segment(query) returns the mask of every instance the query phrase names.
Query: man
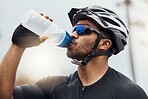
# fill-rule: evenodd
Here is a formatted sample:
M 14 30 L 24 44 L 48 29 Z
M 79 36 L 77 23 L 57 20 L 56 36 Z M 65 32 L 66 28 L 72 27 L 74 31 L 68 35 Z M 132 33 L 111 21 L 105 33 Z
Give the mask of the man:
M 119 17 L 113 12 L 105 8 L 95 5 L 96 6 L 91 6 L 79 9 L 72 8 L 69 14 L 70 21 L 71 21 L 74 28 L 71 36 L 73 40 L 71 44 L 67 49 L 67 56 L 73 59 L 72 63 L 77 64 L 79 69 L 74 73 L 69 76 L 60 76 L 50 77 L 44 78 L 34 84 L 28 84 L 14 87 L 15 77 L 19 62 L 24 51 L 28 47 L 35 46 L 41 43 L 37 35 L 26 29 L 20 25 L 15 31 L 12 38 L 12 42 L 13 42 L 5 56 L 1 64 L 0 69 L 0 97 L 3 99 L 8 99 L 12 98 L 17 99 L 148 99 L 146 93 L 137 85 L 128 78 L 122 74 L 111 68 L 108 64 L 108 59 L 112 54 L 116 55 L 117 54 L 124 49 L 124 47 L 127 43 L 126 38 L 127 40 L 128 31 L 126 27 Z

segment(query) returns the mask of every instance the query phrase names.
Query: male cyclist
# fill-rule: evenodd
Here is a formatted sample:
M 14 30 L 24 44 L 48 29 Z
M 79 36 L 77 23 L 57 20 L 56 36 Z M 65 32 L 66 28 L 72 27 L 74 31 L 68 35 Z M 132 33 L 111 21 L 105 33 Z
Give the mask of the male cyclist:
M 14 32 L 12 39 L 12 43 L 1 64 L 0 69 L 0 95 L 1 99 L 61 99 L 148 99 L 146 93 L 137 85 L 128 78 L 119 72 L 109 67 L 108 62 L 108 58 L 114 54 L 115 55 L 122 51 L 127 43 L 128 30 L 122 21 L 115 13 L 108 9 L 95 5 L 96 6 L 91 6 L 79 9 L 72 8 L 68 15 L 73 26 L 73 31 L 71 35 L 73 40 L 71 44 L 67 49 L 67 56 L 74 61 L 71 62 L 78 65 L 78 70 L 74 73 L 69 76 L 56 76 L 52 77 L 50 76 L 39 81 L 34 84 L 27 84 L 19 86 L 14 87 L 15 77 L 19 62 L 24 51 L 28 47 L 36 46 L 41 43 L 41 42 L 38 36 L 25 28 L 21 25 L 18 26 Z

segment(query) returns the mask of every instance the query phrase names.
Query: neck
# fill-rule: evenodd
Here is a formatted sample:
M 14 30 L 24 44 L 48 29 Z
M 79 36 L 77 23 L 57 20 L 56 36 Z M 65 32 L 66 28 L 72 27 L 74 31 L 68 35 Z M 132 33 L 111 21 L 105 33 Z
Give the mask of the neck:
M 101 57 L 98 57 L 91 59 L 87 65 L 85 66 L 79 65 L 78 68 L 78 74 L 81 81 L 83 85 L 83 86 L 87 86 L 92 84 L 99 80 L 100 79 L 101 79 L 108 69 L 109 65 L 108 67 L 108 61 L 107 57 L 103 56 L 99 56 Z

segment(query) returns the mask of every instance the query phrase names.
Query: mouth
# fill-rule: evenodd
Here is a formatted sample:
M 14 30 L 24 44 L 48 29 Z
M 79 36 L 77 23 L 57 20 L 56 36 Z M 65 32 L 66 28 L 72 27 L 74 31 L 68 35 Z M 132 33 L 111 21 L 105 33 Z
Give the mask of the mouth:
M 72 41 L 69 47 L 67 48 L 71 48 L 71 47 L 76 45 L 76 41 L 72 40 Z
M 72 43 L 74 45 L 76 45 L 76 41 L 72 40 L 71 44 Z

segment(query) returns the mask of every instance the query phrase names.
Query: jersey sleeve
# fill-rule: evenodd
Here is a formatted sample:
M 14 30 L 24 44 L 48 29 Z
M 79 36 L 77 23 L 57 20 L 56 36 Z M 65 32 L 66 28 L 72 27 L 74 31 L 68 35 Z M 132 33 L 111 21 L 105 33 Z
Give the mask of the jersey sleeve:
M 50 95 L 53 89 L 58 85 L 66 81 L 68 77 L 66 76 L 49 76 L 47 77 L 46 77 L 40 80 L 33 84 L 26 84 L 18 86 L 17 85 L 14 89 L 13 95 L 14 99 L 50 99 Z
M 126 86 L 122 89 L 121 90 L 119 96 L 120 98 L 118 99 L 148 99 L 147 95 L 146 94 L 142 88 L 136 84 L 131 84 L 130 86 Z M 121 88 L 122 88 L 122 87 L 121 86 Z
M 16 99 L 46 99 L 44 94 L 41 89 L 40 87 L 39 89 L 39 86 L 35 84 L 23 84 L 25 85 L 17 86 L 15 88 L 13 94 L 13 98 Z

